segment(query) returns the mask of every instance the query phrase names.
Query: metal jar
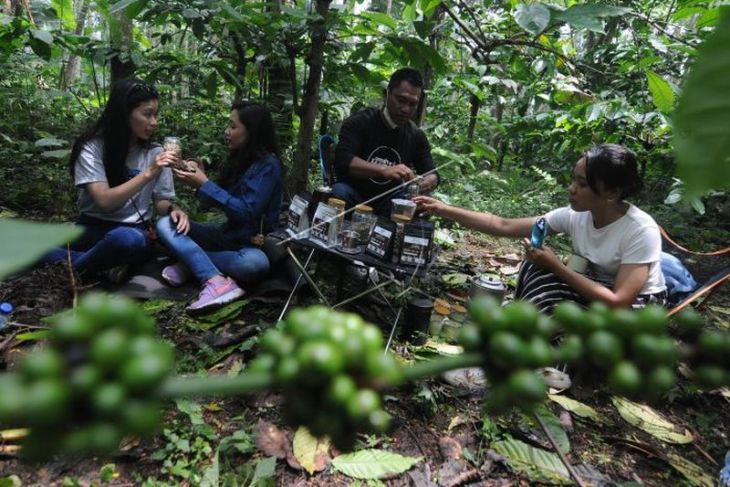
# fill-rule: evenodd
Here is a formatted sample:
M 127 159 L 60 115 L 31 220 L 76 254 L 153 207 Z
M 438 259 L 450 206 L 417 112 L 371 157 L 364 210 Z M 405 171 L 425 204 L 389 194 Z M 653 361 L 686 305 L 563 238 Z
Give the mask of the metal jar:
M 486 295 L 492 296 L 501 302 L 506 294 L 507 288 L 505 284 L 495 275 L 477 275 L 472 278 L 470 288 L 470 298 L 474 299 L 479 296 Z

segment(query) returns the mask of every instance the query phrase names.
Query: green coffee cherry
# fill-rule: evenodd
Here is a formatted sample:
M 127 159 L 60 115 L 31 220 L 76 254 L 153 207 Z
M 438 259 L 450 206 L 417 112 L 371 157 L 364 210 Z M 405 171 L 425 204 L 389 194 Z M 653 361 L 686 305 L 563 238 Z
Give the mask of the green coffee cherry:
M 153 337 L 154 323 L 132 300 L 93 293 L 82 298 L 77 309 L 60 314 L 51 319 L 50 348 L 33 352 L 23 359 L 18 375 L 0 377 L 0 422 L 12 426 L 31 426 L 31 432 L 23 443 L 22 453 L 26 458 L 44 460 L 60 449 L 69 455 L 102 454 L 114 451 L 124 434 L 150 435 L 160 422 L 160 403 L 151 396 L 173 368 L 174 355 L 169 345 Z
M 356 432 L 382 433 L 389 424 L 389 416 L 382 409 L 379 391 L 398 384 L 402 379 L 401 367 L 391 355 L 383 353 L 383 338 L 380 330 L 366 323 L 357 315 L 335 311 L 323 306 L 313 306 L 306 309 L 295 309 L 288 314 L 280 331 L 269 331 L 260 339 L 261 353 L 251 364 L 251 370 L 273 372 L 276 381 L 283 389 L 285 397 L 284 416 L 292 426 L 305 425 L 315 435 L 329 435 L 337 448 L 346 449 L 353 447 Z
M 634 396 L 640 390 L 641 384 L 641 374 L 636 366 L 633 362 L 623 361 L 614 366 L 608 376 L 608 383 L 611 388 L 618 393 L 627 396 Z

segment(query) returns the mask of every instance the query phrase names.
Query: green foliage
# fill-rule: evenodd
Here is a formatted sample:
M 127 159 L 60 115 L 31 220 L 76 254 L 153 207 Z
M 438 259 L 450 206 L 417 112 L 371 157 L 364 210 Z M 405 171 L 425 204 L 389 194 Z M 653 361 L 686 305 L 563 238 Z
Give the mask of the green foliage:
M 650 92 L 655 106 L 660 110 L 664 112 L 670 112 L 673 107 L 674 101 L 674 94 L 668 82 L 651 70 L 647 70 L 646 73 Z
M 0 279 L 15 271 L 21 269 L 37 260 L 47 251 L 54 247 L 72 241 L 81 233 L 79 228 L 68 225 L 33 223 L 20 220 L 0 219 L 0 245 L 3 250 L 0 256 Z
M 352 453 L 339 456 L 332 460 L 332 465 L 336 470 L 354 478 L 363 479 L 377 479 L 383 476 L 401 473 L 406 471 L 421 460 L 421 457 L 407 457 L 394 453 L 381 450 L 367 449 L 369 450 L 362 450 Z
M 545 5 L 537 3 L 531 4 L 519 4 L 514 15 L 517 23 L 528 32 L 534 35 L 541 33 L 548 25 L 550 21 L 550 11 Z
M 696 62 L 685 83 L 675 117 L 676 145 L 677 155 L 680 162 L 680 175 L 687 183 L 689 192 L 695 195 L 713 187 L 727 187 L 730 183 L 730 104 L 730 56 L 726 47 L 730 41 L 730 10 L 725 9 L 716 32 L 701 46 Z

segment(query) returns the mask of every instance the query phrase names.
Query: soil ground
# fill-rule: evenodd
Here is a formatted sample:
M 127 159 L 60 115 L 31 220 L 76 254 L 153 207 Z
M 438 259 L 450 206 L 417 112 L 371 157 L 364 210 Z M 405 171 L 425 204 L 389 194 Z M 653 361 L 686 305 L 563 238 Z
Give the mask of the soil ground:
M 423 458 L 405 473 L 378 481 L 358 482 L 327 467 L 309 476 L 292 458 L 278 460 L 270 483 L 287 486 L 364 485 L 412 486 L 519 486 L 540 484 L 517 470 L 491 448 L 494 441 L 509 436 L 533 446 L 552 451 L 544 433 L 531 418 L 518 413 L 491 418 L 482 411 L 482 389 L 451 385 L 439 377 L 394 391 L 386 397 L 386 410 L 395 418 L 391 433 L 383 437 L 360 437 L 358 447 L 381 448 L 404 455 Z M 116 485 L 198 485 L 210 467 L 221 439 L 243 430 L 240 443 L 233 453 L 219 454 L 219 480 L 222 485 L 250 485 L 253 464 L 271 454 L 273 450 L 290 448 L 291 431 L 285 428 L 278 414 L 279 395 L 271 393 L 219 401 L 202 400 L 201 412 L 190 414 L 184 405 L 169 405 L 164 430 L 149 441 L 126 440 L 121 452 L 111 458 L 72 460 L 60 459 L 43 464 L 23 464 L 5 444 L 0 459 L 0 485 Z M 666 461 L 670 453 L 699 465 L 700 471 L 715 479 L 730 444 L 730 400 L 727 393 L 697 391 L 683 381 L 662 403 L 653 406 L 678 428 L 690 431 L 695 440 L 685 445 L 667 444 L 622 420 L 600 381 L 576 375 L 572 388 L 562 393 L 595 408 L 605 421 L 601 423 L 571 414 L 550 400 L 548 406 L 568 432 L 570 447 L 566 460 L 601 475 L 594 485 L 636 484 L 652 486 L 695 485 Z M 247 330 L 263 328 L 277 319 L 286 296 L 277 296 L 249 302 L 242 313 L 208 331 L 191 329 L 184 317 L 182 302 L 158 307 L 156 314 L 162 335 L 177 345 L 180 372 L 192 372 L 205 368 L 218 374 L 240 369 L 254 354 Z M 454 250 L 443 250 L 422 290 L 454 306 L 466 295 L 466 284 L 459 284 L 459 276 L 498 270 L 506 281 L 514 280 L 520 249 L 467 235 Z M 0 301 L 8 299 L 16 304 L 14 320 L 25 325 L 23 332 L 45 327 L 42 318 L 72 305 L 74 293 L 67 271 L 61 266 L 35 271 L 0 284 Z M 702 310 L 715 325 L 728 330 L 730 295 L 727 285 Z M 0 367 L 11 368 L 19 356 L 32 350 L 33 342 L 19 342 L 8 334 L 0 335 Z M 354 308 L 388 331 L 388 320 L 383 318 L 382 302 L 361 302 Z M 394 350 L 407 360 L 423 354 L 423 350 L 396 340 Z M 322 262 L 318 279 L 330 281 L 332 269 Z M 302 291 L 298 305 L 315 301 Z M 443 282 L 446 275 L 451 275 L 450 286 Z

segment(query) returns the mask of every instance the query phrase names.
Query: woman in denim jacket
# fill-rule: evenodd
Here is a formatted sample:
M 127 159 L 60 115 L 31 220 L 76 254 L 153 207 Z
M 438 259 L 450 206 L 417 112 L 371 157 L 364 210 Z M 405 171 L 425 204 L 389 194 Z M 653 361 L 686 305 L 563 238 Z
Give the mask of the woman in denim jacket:
M 242 297 L 245 293 L 239 284 L 255 281 L 263 277 L 270 270 L 266 254 L 251 241 L 257 235 L 271 231 L 277 222 L 281 205 L 283 182 L 283 168 L 279 159 L 273 122 L 269 110 L 263 105 L 246 102 L 235 102 L 232 107 L 225 135 L 229 150 L 229 156 L 218 183 L 210 181 L 200 165 L 189 171 L 174 169 L 174 174 L 179 181 L 197 189 L 196 194 L 202 203 L 221 209 L 228 219 L 220 225 L 191 222 L 187 235 L 177 231 L 177 226 L 167 217 L 160 219 L 157 224 L 158 237 L 180 261 L 163 269 L 162 277 L 169 285 L 180 286 L 192 275 L 202 284 L 199 298 L 186 308 L 192 313 L 205 311 Z

